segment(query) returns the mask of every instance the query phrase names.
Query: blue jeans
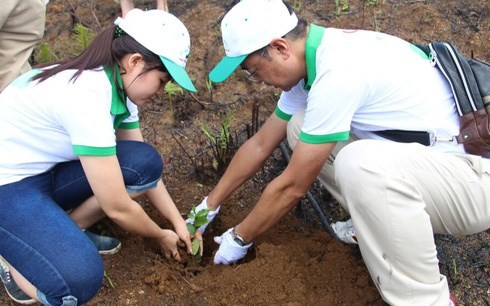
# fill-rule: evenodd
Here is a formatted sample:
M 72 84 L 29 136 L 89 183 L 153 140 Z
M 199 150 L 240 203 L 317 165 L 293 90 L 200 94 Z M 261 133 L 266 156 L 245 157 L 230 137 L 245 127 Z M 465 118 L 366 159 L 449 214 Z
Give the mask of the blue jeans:
M 38 289 L 38 297 L 45 305 L 80 305 L 91 299 L 99 290 L 103 280 L 104 268 L 102 259 L 94 245 L 68 215 L 65 211 L 76 207 L 93 195 L 79 160 L 59 164 L 50 171 L 9 184 L 0 186 L 0 254 Z M 117 146 L 117 155 L 128 192 L 140 193 L 155 187 L 161 176 L 163 165 L 161 157 L 153 147 L 143 142 L 129 141 L 118 141 Z

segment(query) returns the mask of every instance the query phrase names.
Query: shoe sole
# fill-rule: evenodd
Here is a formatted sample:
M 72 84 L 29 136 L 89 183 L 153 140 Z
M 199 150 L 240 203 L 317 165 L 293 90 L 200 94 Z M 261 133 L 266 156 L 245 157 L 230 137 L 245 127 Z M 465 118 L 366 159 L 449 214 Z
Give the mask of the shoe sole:
M 10 295 L 9 291 L 5 288 L 8 295 L 11 299 L 17 303 L 25 305 L 33 304 L 37 302 L 35 299 L 25 300 L 19 300 L 15 298 L 11 295 Z
M 111 255 L 116 253 L 121 249 L 122 245 L 120 242 L 115 248 L 108 250 L 99 250 L 99 254 L 104 255 Z
M 33 304 L 37 302 L 35 299 L 23 300 L 19 300 L 11 295 L 7 288 L 5 284 L 2 279 L 2 283 L 8 296 L 14 301 L 17 303 L 25 305 Z M 6 268 L 7 270 L 7 266 L 6 263 L 1 259 L 3 259 L 0 255 L 0 264 L 1 266 Z

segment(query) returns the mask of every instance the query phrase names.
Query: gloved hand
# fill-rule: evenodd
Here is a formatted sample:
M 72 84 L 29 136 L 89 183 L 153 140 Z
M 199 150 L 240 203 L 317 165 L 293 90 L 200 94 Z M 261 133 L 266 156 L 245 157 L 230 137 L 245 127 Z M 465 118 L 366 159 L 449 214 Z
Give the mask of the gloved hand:
M 212 211 L 210 210 L 207 216 L 207 223 L 199 227 L 198 230 L 203 234 L 206 228 L 213 220 L 218 213 L 220 208 L 220 205 L 216 210 Z M 196 207 L 196 213 L 204 209 L 209 209 L 207 205 L 207 198 L 209 197 L 205 197 L 203 201 Z M 187 221 L 185 222 L 193 224 L 194 220 L 194 219 L 189 218 L 185 220 Z
M 214 257 L 214 265 L 220 264 L 229 265 L 234 263 L 246 256 L 248 250 L 252 245 L 253 243 L 241 246 L 234 241 L 231 235 L 232 227 L 220 236 L 213 237 L 216 243 L 220 244 L 220 246 Z

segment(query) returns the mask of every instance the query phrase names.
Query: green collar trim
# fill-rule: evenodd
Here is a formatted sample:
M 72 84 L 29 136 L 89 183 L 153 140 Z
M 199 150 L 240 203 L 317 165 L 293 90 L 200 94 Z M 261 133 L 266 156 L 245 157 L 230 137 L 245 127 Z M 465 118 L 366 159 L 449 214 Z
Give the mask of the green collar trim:
M 307 73 L 307 77 L 305 80 L 305 84 L 304 88 L 309 91 L 316 77 L 316 55 L 317 49 L 321 42 L 326 28 L 318 26 L 314 24 L 309 24 L 309 31 L 308 36 L 306 40 L 305 47 L 306 67 Z
M 124 120 L 130 116 L 130 113 L 127 107 L 126 102 L 126 96 L 119 88 L 123 88 L 122 81 L 118 65 L 115 68 L 116 78 L 114 78 L 114 72 L 112 68 L 108 66 L 104 66 L 104 70 L 107 76 L 112 88 L 111 114 L 115 116 L 113 127 L 116 129 Z M 118 84 L 116 86 L 115 80 Z

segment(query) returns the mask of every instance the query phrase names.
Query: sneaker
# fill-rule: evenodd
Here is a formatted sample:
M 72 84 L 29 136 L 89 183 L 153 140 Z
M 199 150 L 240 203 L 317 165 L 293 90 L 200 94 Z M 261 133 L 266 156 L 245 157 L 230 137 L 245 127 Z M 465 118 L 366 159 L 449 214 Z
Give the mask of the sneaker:
M 454 296 L 450 293 L 450 297 L 449 295 L 450 299 L 449 306 L 457 306 L 456 300 Z
M 358 244 L 355 235 L 355 230 L 353 226 L 352 219 L 348 219 L 350 220 L 336 222 L 331 224 L 331 226 L 333 230 L 336 234 L 340 241 L 341 241 L 348 244 Z
M 121 248 L 121 242 L 116 238 L 108 236 L 98 235 L 87 230 L 86 229 L 85 233 L 92 242 L 96 247 L 101 255 L 109 255 L 114 254 L 120 250 Z
M 10 271 L 8 267 L 5 262 L 0 259 L 0 276 L 7 293 L 11 299 L 18 303 L 23 304 L 32 304 L 37 302 L 35 300 L 26 294 L 20 289 L 11 276 Z

